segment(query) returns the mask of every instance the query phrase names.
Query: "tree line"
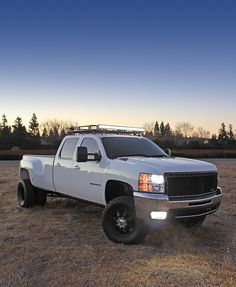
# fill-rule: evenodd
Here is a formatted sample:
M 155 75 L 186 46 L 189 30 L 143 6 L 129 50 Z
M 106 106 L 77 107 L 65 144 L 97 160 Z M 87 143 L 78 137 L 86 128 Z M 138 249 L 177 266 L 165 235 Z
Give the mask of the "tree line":
M 41 147 L 55 148 L 59 145 L 61 141 L 66 134 L 66 132 L 73 123 L 64 121 L 53 120 L 49 120 L 39 124 L 37 117 L 34 112 L 32 116 L 27 127 L 23 124 L 21 117 L 17 117 L 14 122 L 12 126 L 9 125 L 5 114 L 2 115 L 2 120 L 0 124 L 0 149 L 11 149 L 12 147 L 27 148 L 43 148 Z
M 236 148 L 236 131 L 234 131 L 231 123 L 227 126 L 223 122 L 218 130 L 218 134 L 212 134 L 207 130 L 202 127 L 198 127 L 196 130 L 190 123 L 186 122 L 177 123 L 174 129 L 169 125 L 171 124 L 162 122 L 155 121 L 157 122 L 145 123 L 146 135 L 153 139 L 153 141 L 163 147 L 173 147 L 180 148 L 178 147 L 189 148 Z
M 167 123 L 155 121 L 150 123 L 145 123 L 144 127 L 146 130 L 146 136 L 150 138 L 162 147 L 191 148 L 236 148 L 236 133 L 233 129 L 232 124 L 226 125 L 222 123 L 217 134 L 210 134 L 210 132 L 202 127 L 195 128 L 188 122 L 177 123 L 174 129 Z M 71 122 L 65 121 L 51 120 L 45 121 L 40 124 L 35 113 L 33 113 L 27 128 L 23 123 L 21 117 L 16 118 L 13 125 L 9 125 L 5 114 L 2 115 L 2 119 L 0 125 L 0 149 L 10 149 L 14 147 L 33 149 L 36 148 L 57 148 L 67 131 L 71 126 L 78 125 Z

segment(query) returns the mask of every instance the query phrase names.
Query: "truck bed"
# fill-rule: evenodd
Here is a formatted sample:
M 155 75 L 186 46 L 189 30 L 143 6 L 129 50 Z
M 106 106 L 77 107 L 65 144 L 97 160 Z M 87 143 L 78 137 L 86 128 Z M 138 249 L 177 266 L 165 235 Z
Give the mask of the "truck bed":
M 33 186 L 43 189 L 47 190 L 54 191 L 53 173 L 53 169 L 55 156 L 53 155 L 24 155 L 22 160 L 20 164 L 22 168 L 26 168 L 28 170 L 30 177 L 31 182 Z

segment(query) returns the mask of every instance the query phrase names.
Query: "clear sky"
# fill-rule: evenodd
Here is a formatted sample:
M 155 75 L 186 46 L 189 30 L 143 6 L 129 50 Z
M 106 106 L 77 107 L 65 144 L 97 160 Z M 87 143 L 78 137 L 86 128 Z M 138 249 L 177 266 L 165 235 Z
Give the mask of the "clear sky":
M 196 127 L 201 126 L 215 133 L 222 122 L 236 126 L 236 1 L 198 0 L 133 1 L 127 0 L 112 1 L 94 0 L 74 1 L 66 0 L 14 1 L 0 1 L 0 114 L 5 113 L 11 124 L 19 114 L 26 125 L 34 111 L 40 121 L 53 118 L 76 121 L 80 124 L 89 124 L 100 123 L 142 126 L 145 122 L 160 121 L 170 122 L 173 128 L 177 122 L 188 121 Z

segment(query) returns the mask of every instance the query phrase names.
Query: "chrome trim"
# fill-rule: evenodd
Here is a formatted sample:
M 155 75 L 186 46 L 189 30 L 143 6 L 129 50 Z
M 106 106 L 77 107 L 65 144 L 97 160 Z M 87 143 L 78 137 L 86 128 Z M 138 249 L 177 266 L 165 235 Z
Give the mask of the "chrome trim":
M 208 212 L 204 212 L 196 215 L 188 215 L 178 216 L 178 218 L 183 217 L 181 218 L 188 217 L 194 217 L 209 214 L 214 212 L 217 210 L 222 198 L 222 189 L 219 187 L 217 187 L 218 194 L 212 196 L 199 199 L 181 200 L 174 201 L 169 199 L 169 197 L 165 194 L 150 193 L 140 192 L 133 192 L 136 214 L 137 218 L 150 218 L 150 211 L 165 211 L 169 212 L 176 210 L 176 211 L 180 210 L 184 210 L 189 211 L 203 208 L 212 207 L 217 207 Z
M 206 212 L 198 214 L 193 215 L 189 215 L 175 216 L 175 218 L 189 218 L 202 216 L 207 215 L 213 213 L 218 210 L 218 207 L 208 212 Z

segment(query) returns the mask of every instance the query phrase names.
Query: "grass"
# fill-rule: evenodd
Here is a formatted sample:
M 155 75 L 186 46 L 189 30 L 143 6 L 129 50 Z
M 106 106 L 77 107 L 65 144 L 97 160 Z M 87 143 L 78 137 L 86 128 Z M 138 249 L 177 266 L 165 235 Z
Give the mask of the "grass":
M 18 206 L 15 193 L 18 177 L 18 170 L 13 167 L 0 167 L 0 286 L 35 286 L 83 286 L 87 287 L 100 286 L 133 286 L 137 287 L 150 286 L 182 286 L 211 287 L 220 286 L 231 287 L 235 286 L 236 276 L 236 242 L 235 223 L 236 215 L 235 211 L 236 177 L 236 167 L 232 164 L 219 164 L 220 178 L 220 183 L 224 191 L 222 204 L 218 212 L 208 217 L 201 228 L 195 232 L 187 231 L 168 224 L 157 230 L 151 232 L 142 244 L 136 245 L 126 245 L 116 244 L 108 240 L 102 231 L 100 223 L 101 208 L 67 199 L 49 198 L 47 205 L 43 208 L 22 209 Z

